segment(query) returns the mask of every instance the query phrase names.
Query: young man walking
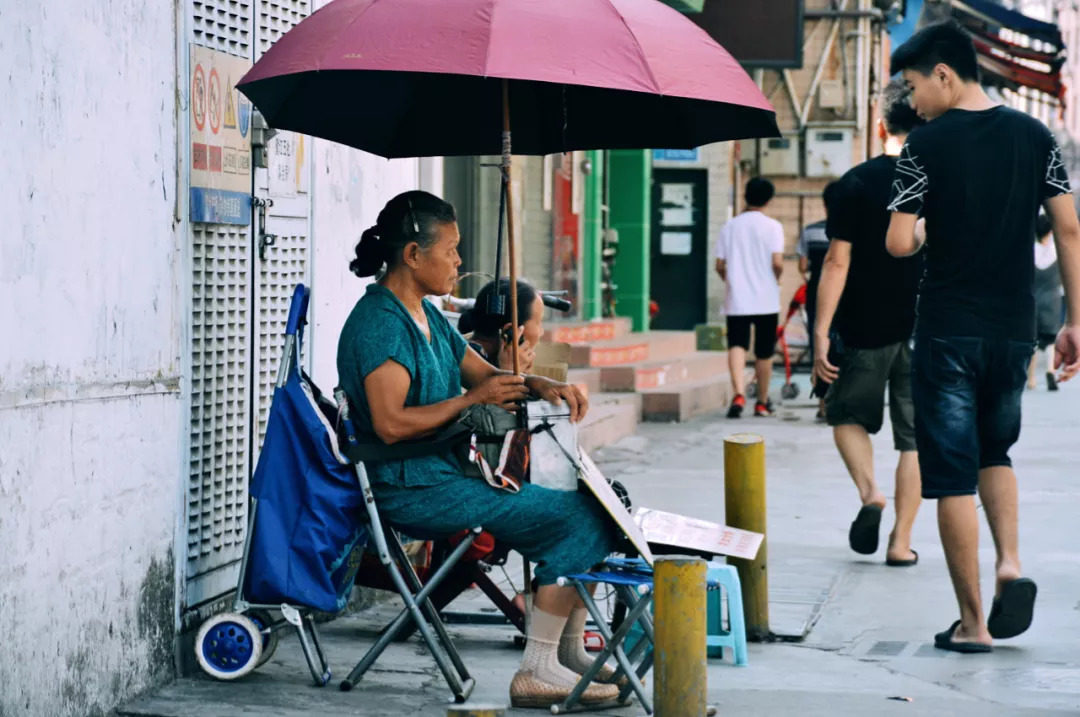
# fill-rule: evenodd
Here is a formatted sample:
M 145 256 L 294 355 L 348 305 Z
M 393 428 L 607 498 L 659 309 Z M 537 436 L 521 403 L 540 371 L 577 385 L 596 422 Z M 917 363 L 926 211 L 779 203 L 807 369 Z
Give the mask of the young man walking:
M 878 433 L 882 426 L 887 389 L 894 447 L 900 453 L 895 475 L 895 526 L 887 542 L 886 565 L 900 567 L 915 566 L 919 556 L 910 547 L 912 529 L 921 498 L 911 390 L 911 345 L 918 285 L 922 269 L 922 256 L 898 259 L 889 255 L 884 245 L 891 215 L 888 208 L 897 156 L 909 132 L 923 123 L 909 104 L 905 84 L 896 79 L 885 88 L 880 107 L 886 135 L 885 153 L 850 170 L 826 190 L 827 234 L 831 240 L 820 282 L 815 330 L 815 378 L 831 385 L 825 399 L 826 420 L 833 429 L 835 443 L 858 490 L 862 505 L 849 531 L 849 547 L 861 554 L 873 554 L 878 550 L 880 521 L 887 502 L 875 479 L 871 435 Z M 828 360 L 831 325 L 844 345 L 842 366 L 836 367 Z
M 754 178 L 747 183 L 745 191 L 746 210 L 724 224 L 716 243 L 716 270 L 726 284 L 725 312 L 727 319 L 727 331 L 729 366 L 732 383 L 736 394 L 728 412 L 728 418 L 740 418 L 746 404 L 745 368 L 747 351 L 750 347 L 751 326 L 754 332 L 754 349 L 758 394 L 755 416 L 771 416 L 774 412 L 768 393 L 776 342 L 780 308 L 779 283 L 783 265 L 784 238 L 782 224 L 764 213 L 775 192 L 773 184 L 766 179 Z
M 1035 337 L 1034 260 L 1031 244 L 1040 203 L 1051 218 L 1068 305 L 1068 318 L 1056 341 L 1061 381 L 1080 371 L 1080 228 L 1058 146 L 1049 130 L 1037 120 L 1006 107 L 994 105 L 979 85 L 975 52 L 971 39 L 957 25 L 942 24 L 925 27 L 895 51 L 890 64 L 911 89 L 913 108 L 930 123 L 911 132 L 898 160 L 891 198 L 887 247 L 894 256 L 914 255 L 925 240 L 927 269 L 920 293 L 912 376 L 916 432 L 924 498 L 937 499 L 939 529 L 961 618 L 934 638 L 937 648 L 967 653 L 991 651 L 992 640 L 1018 636 L 1031 625 L 1036 595 L 1035 582 L 1023 576 L 1018 549 L 1017 483 L 1008 452 L 1020 435 L 1022 394 Z M 986 513 L 997 552 L 995 596 L 985 623 L 980 595 L 976 488 Z

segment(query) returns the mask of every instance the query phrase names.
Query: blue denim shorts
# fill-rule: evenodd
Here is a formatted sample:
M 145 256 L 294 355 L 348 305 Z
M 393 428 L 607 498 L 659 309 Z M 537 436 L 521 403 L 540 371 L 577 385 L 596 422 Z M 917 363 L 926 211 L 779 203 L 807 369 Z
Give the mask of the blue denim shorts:
M 1021 403 L 1034 343 L 995 339 L 918 336 L 916 340 L 912 363 L 912 392 L 915 410 L 915 429 L 924 498 L 975 494 L 980 469 L 997 466 L 1012 466 L 1008 453 L 1019 437 L 1021 426 Z

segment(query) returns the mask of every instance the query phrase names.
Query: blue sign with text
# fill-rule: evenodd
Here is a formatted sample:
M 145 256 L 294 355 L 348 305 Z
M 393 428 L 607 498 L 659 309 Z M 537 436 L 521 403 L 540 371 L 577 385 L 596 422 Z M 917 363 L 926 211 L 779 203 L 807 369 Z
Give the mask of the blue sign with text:
M 189 204 L 191 222 L 222 224 L 250 225 L 252 198 L 250 194 L 240 192 L 200 187 L 190 187 Z
M 653 149 L 653 161 L 675 161 L 694 162 L 699 161 L 699 149 Z

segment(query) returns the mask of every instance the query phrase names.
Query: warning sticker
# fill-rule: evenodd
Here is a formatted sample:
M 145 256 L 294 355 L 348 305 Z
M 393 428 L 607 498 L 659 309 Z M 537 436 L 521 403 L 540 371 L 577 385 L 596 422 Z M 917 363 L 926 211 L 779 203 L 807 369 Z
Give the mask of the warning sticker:
M 225 112 L 223 122 L 224 127 L 230 129 L 237 129 L 237 120 L 234 100 L 234 96 L 238 91 L 232 86 L 230 77 L 226 83 L 226 97 Z
M 207 112 L 211 131 L 215 134 L 219 132 L 221 121 L 221 115 L 222 109 L 220 80 L 216 69 L 211 69 L 207 91 Z
M 196 64 L 193 73 L 190 106 L 193 120 L 196 128 L 201 131 L 205 125 L 206 101 L 206 93 L 205 74 L 201 64 Z

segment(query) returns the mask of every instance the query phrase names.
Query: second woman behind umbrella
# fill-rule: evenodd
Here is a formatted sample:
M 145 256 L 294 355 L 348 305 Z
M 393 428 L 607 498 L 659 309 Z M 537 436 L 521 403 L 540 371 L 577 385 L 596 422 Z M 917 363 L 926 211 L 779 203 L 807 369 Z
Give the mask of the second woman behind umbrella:
M 359 431 L 391 443 L 433 435 L 473 404 L 490 404 L 512 409 L 530 392 L 557 404 L 565 400 L 575 421 L 583 418 L 588 402 L 577 388 L 536 376 L 518 376 L 496 368 L 483 359 L 424 296 L 449 294 L 457 281 L 459 235 L 453 206 L 430 194 L 414 190 L 393 198 L 379 215 L 376 225 L 364 232 L 350 267 L 359 277 L 373 276 L 385 266 L 381 279 L 369 287 L 348 318 L 339 340 L 337 368 Z M 465 476 L 453 454 L 437 455 L 367 465 L 382 515 L 408 535 L 419 538 L 447 536 L 478 525 L 537 565 L 536 574 L 539 582 L 523 661 L 510 686 L 511 703 L 518 707 L 548 707 L 565 699 L 591 661 L 582 648 L 581 635 L 587 613 L 573 588 L 556 585 L 559 576 L 585 571 L 603 560 L 616 546 L 616 530 L 597 502 L 580 493 L 553 490 L 526 483 L 517 494 L 494 488 L 482 480 Z M 596 703 L 613 699 L 619 691 L 615 685 L 594 683 L 586 689 L 583 702 Z
M 509 279 L 500 279 L 497 283 L 492 281 L 485 285 L 476 296 L 475 306 L 464 313 L 459 321 L 458 328 L 464 334 L 469 334 L 469 345 L 490 363 L 503 370 L 512 370 L 511 340 L 513 329 L 509 319 Z M 544 302 L 541 296 L 529 283 L 519 280 L 517 284 L 518 328 L 518 346 L 519 366 L 522 372 L 528 373 L 532 370 L 535 359 L 535 351 L 543 331 Z M 506 311 L 501 314 L 491 313 L 489 301 L 497 292 L 502 298 Z

